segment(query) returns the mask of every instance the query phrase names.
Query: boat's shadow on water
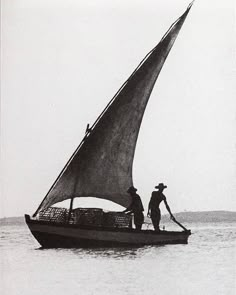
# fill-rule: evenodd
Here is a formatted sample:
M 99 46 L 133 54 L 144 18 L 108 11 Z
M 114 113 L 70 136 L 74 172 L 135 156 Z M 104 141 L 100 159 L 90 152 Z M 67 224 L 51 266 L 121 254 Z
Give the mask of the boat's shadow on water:
M 156 248 L 154 249 L 166 247 L 164 246 L 166 245 L 152 245 L 154 246 L 133 247 L 118 247 L 108 248 L 104 247 L 98 248 L 48 248 L 40 247 L 35 249 L 35 250 L 42 251 L 49 251 L 58 252 L 76 255 L 76 256 L 80 257 L 80 256 L 84 258 L 86 256 L 91 258 L 94 257 L 101 257 L 114 258 L 118 259 L 123 257 L 130 258 L 137 258 L 150 251 L 150 248 Z

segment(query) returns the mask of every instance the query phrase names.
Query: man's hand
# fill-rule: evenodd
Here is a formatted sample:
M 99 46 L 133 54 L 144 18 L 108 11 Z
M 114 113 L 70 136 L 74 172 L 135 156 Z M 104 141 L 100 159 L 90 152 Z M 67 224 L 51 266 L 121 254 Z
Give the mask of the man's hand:
M 170 219 L 171 217 L 171 220 L 175 221 L 175 217 L 171 214 Z
M 148 217 L 150 218 L 150 213 L 148 211 L 147 216 Z

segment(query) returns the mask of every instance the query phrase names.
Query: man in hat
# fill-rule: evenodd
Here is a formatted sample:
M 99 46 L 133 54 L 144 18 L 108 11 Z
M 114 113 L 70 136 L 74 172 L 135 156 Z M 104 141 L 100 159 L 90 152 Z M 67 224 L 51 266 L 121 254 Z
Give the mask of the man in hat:
M 128 208 L 123 211 L 123 212 L 127 212 L 129 214 L 133 213 L 134 215 L 134 220 L 135 228 L 140 231 L 144 220 L 144 216 L 143 212 L 144 210 L 142 202 L 140 196 L 136 193 L 137 189 L 132 186 L 127 190 L 127 194 L 128 192 L 132 198 L 131 204 L 130 204 Z
M 164 194 L 163 195 L 163 190 L 168 187 L 162 183 L 159 183 L 158 186 L 155 186 L 156 189 L 158 189 L 158 191 L 153 191 L 151 197 L 148 208 L 148 213 L 147 215 L 149 218 L 150 216 L 155 230 L 158 231 L 160 230 L 159 227 L 161 216 L 160 208 L 159 207 L 161 202 L 164 201 L 166 208 L 170 215 L 172 220 L 174 220 L 174 217 L 166 200 L 166 198 Z

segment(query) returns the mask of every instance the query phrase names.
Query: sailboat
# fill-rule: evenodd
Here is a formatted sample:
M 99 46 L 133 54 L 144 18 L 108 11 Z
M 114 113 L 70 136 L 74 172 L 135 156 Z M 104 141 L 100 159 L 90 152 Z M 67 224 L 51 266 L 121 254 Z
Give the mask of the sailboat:
M 38 242 L 44 247 L 99 247 L 130 246 L 187 243 L 191 232 L 179 223 L 183 230 L 179 231 L 156 231 L 148 229 L 136 230 L 130 224 L 130 216 L 120 212 L 104 212 L 99 208 L 73 208 L 73 202 L 75 198 L 86 197 L 93 197 L 108 200 L 127 208 L 131 202 L 131 197 L 126 190 L 133 185 L 132 170 L 137 139 L 143 115 L 154 85 L 169 53 L 192 6 L 192 2 L 183 14 L 173 23 L 157 45 L 147 54 L 134 71 L 117 92 L 91 127 L 87 126 L 85 136 L 47 193 L 33 216 L 25 215 L 26 222 L 31 232 Z M 70 209 L 54 207 L 57 203 L 70 199 Z

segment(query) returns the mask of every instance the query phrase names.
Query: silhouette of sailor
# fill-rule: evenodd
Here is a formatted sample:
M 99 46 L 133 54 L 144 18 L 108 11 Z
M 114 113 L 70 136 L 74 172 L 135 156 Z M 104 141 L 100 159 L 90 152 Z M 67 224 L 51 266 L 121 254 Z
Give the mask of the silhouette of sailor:
M 144 215 L 143 212 L 144 210 L 142 202 L 140 196 L 136 193 L 137 189 L 132 186 L 127 190 L 127 194 L 128 192 L 132 198 L 131 204 L 130 204 L 128 208 L 123 211 L 129 214 L 133 213 L 134 215 L 134 220 L 135 228 L 139 230 L 141 230 L 144 219 Z
M 161 216 L 160 208 L 159 207 L 161 202 L 164 201 L 166 208 L 169 213 L 172 220 L 176 220 L 175 219 L 172 213 L 168 204 L 165 196 L 163 193 L 164 189 L 168 187 L 162 183 L 159 183 L 158 186 L 155 186 L 156 189 L 158 189 L 158 191 L 153 191 L 151 197 L 148 208 L 148 213 L 147 215 L 149 218 L 150 216 L 155 230 L 158 231 L 160 230 L 159 227 Z

